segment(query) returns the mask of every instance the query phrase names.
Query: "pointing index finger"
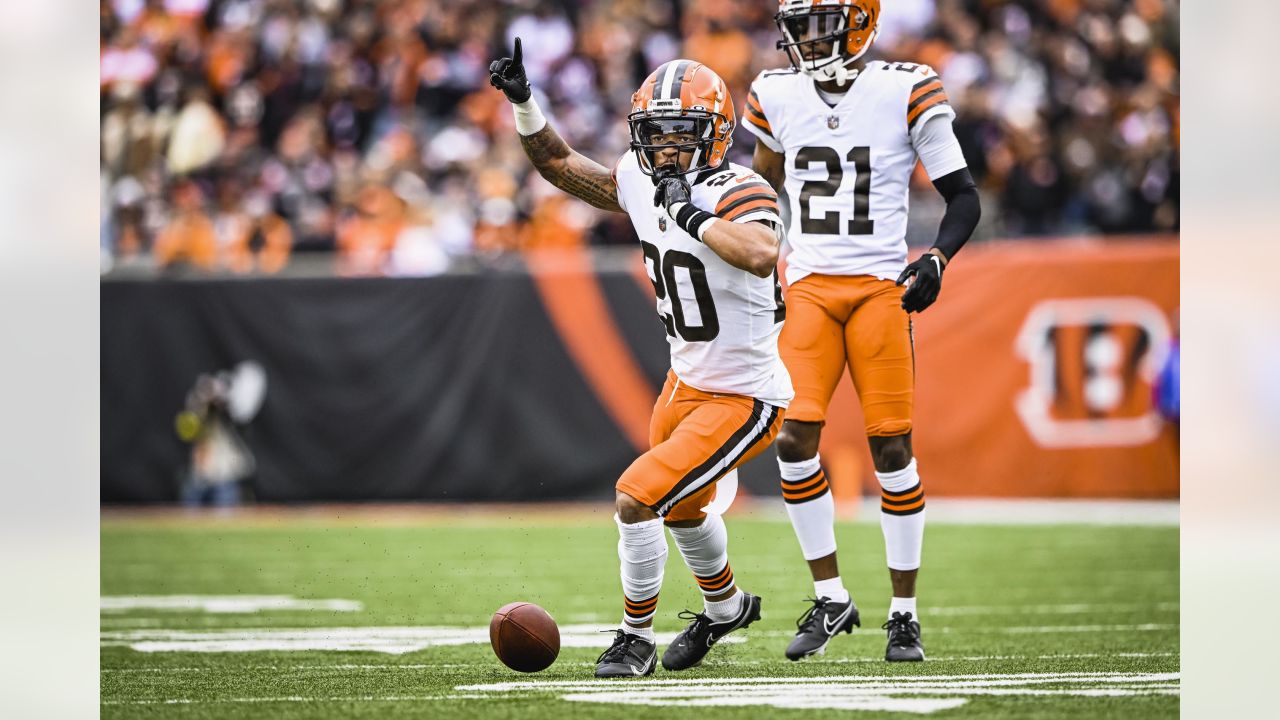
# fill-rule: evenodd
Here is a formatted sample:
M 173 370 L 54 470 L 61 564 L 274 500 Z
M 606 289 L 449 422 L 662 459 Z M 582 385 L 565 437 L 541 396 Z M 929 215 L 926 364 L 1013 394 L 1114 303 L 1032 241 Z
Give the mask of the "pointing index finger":
M 517 36 L 514 42 L 514 52 L 512 62 L 513 65 L 519 66 L 522 61 L 522 51 L 521 38 Z

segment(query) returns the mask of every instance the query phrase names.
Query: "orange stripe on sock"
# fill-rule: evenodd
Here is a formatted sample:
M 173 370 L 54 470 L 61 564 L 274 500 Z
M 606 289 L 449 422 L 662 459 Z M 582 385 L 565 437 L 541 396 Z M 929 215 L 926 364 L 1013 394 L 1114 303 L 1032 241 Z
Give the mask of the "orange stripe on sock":
M 713 576 L 704 578 L 705 577 L 695 576 L 695 578 L 699 584 L 716 584 L 723 580 L 732 573 L 730 565 L 726 564 L 725 568 L 719 573 Z
M 887 505 L 894 507 L 903 507 L 907 504 L 914 502 L 924 497 L 923 489 L 908 496 L 896 497 L 891 497 L 882 495 L 882 502 Z
M 826 483 L 826 477 L 820 473 L 818 476 L 808 481 L 802 481 L 795 485 L 787 484 L 785 480 L 781 486 L 784 494 L 789 493 L 794 493 L 805 492 L 812 489 L 817 486 Z
M 897 512 L 903 512 L 917 509 L 924 506 L 925 499 L 922 495 L 919 499 L 912 503 L 907 505 L 891 505 L 882 502 L 882 510 Z
M 783 496 L 785 500 L 803 500 L 818 496 L 825 492 L 829 489 L 829 485 L 824 482 L 821 486 L 807 492 L 794 494 L 784 492 Z

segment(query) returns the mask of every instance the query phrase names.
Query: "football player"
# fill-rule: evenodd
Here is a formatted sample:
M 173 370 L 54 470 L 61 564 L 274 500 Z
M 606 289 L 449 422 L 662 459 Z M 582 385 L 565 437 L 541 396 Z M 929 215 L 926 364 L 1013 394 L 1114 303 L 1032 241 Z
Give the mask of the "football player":
M 513 103 L 517 130 L 524 150 L 541 175 L 557 187 L 601 209 L 628 214 L 638 237 L 670 348 L 671 370 L 653 411 L 649 449 L 625 471 L 615 486 L 624 614 L 611 646 L 597 659 L 597 677 L 631 677 L 651 674 L 657 661 L 653 625 L 667 552 L 665 525 L 704 595 L 704 611 L 680 613 L 691 622 L 662 654 L 662 665 L 670 671 L 696 666 L 718 640 L 760 618 L 761 599 L 738 588 L 728 558 L 724 520 L 703 510 L 714 497 L 717 480 L 764 450 L 774 439 L 793 390 L 776 345 L 785 311 L 775 269 L 782 231 L 775 191 L 755 172 L 725 161 L 736 118 L 727 86 L 711 68 L 691 60 L 673 60 L 657 68 L 633 95 L 628 121 L 632 147 L 611 170 L 572 150 L 545 119 L 534 99 L 522 65 L 520 40 L 516 38 L 513 56 L 492 63 L 490 81 Z
M 790 69 L 764 71 L 753 81 L 744 115 L 745 127 L 757 137 L 753 166 L 779 191 L 785 187 L 790 204 L 787 269 L 789 314 L 779 346 L 797 392 L 777 441 L 782 494 L 814 583 L 815 596 L 785 654 L 793 661 L 823 651 L 832 636 L 860 624 L 858 611 L 839 575 L 833 526 L 834 506 L 817 450 L 829 400 L 847 363 L 865 415 L 865 429 L 882 492 L 881 521 L 893 594 L 888 617 L 886 661 L 924 660 L 915 590 L 925 522 L 925 500 L 911 443 L 914 361 L 910 312 L 922 312 L 937 299 L 944 270 L 973 232 L 981 214 L 977 192 L 952 128 L 953 111 L 938 75 L 927 65 L 863 60 L 877 33 L 880 0 L 781 0 L 775 19 L 783 36 L 777 45 L 789 55 Z M 906 238 L 909 181 L 918 158 L 947 205 L 933 248 L 908 266 Z

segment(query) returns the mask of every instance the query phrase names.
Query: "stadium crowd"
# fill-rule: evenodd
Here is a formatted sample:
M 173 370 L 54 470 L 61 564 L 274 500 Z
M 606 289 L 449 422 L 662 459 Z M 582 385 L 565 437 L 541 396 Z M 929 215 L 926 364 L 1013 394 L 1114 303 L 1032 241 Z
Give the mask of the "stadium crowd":
M 728 81 L 739 113 L 751 80 L 760 69 L 787 66 L 776 45 L 773 0 L 100 0 L 102 248 L 105 268 L 128 264 L 237 272 L 277 272 L 300 250 L 334 250 L 342 274 L 434 274 L 460 262 L 485 264 L 513 250 L 563 245 L 631 243 L 633 235 L 626 216 L 598 212 L 565 196 L 539 178 L 521 152 L 506 100 L 487 85 L 487 64 L 522 36 L 529 77 L 558 130 L 574 148 L 608 165 L 626 150 L 629 96 L 653 67 L 680 55 L 705 61 Z M 939 71 L 957 113 L 956 129 L 989 213 L 982 236 L 1174 231 L 1178 226 L 1178 6 L 1176 0 L 883 0 L 880 34 L 870 56 L 927 63 Z M 739 129 L 730 159 L 749 165 L 754 138 Z M 919 174 L 912 207 L 937 201 L 925 178 Z M 912 244 L 932 241 L 926 229 Z

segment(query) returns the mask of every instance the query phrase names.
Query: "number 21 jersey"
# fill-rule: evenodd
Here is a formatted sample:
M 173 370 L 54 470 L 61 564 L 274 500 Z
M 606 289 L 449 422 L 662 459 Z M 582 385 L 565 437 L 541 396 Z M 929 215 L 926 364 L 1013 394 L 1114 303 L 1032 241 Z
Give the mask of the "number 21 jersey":
M 618 163 L 614 172 L 620 206 L 628 213 L 641 244 L 647 273 L 656 293 L 658 315 L 666 330 L 672 368 L 680 381 L 701 391 L 749 396 L 785 408 L 793 396 L 790 378 L 777 350 L 777 341 L 786 311 L 776 275 L 764 279 L 729 264 L 708 247 L 681 229 L 662 206 L 654 204 L 655 187 L 651 177 L 641 171 L 633 153 L 629 152 Z M 759 175 L 742 166 L 728 163 L 690 177 L 692 204 L 729 222 L 765 221 L 780 228 L 776 194 Z
M 763 71 L 753 82 L 743 117 L 745 127 L 771 149 L 785 155 L 785 184 L 791 211 L 787 238 L 792 250 L 787 258 L 787 280 L 792 283 L 811 273 L 833 275 L 866 275 L 895 280 L 905 266 L 909 182 L 918 157 L 913 140 L 931 116 L 955 117 L 940 80 L 929 65 L 872 61 L 865 66 L 842 99 L 832 108 L 819 95 L 812 78 L 792 70 Z M 929 168 L 935 178 L 964 166 L 962 158 L 955 168 Z

